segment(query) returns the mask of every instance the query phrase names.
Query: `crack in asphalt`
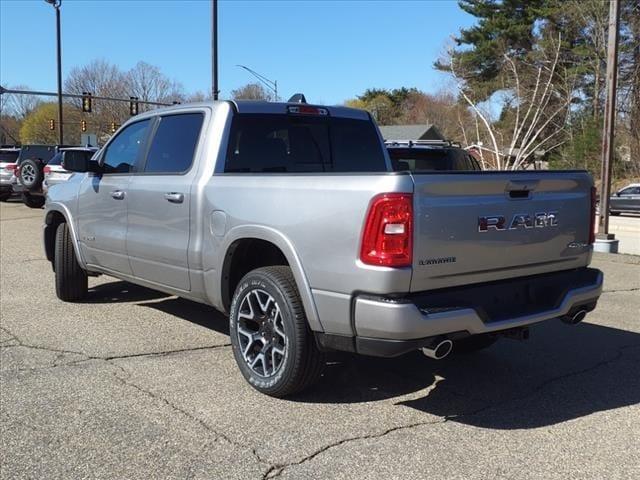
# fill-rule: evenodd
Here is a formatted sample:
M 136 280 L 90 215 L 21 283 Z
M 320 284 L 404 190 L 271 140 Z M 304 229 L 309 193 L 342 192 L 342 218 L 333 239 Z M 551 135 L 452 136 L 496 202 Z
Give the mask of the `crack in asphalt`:
M 627 292 L 640 291 L 640 287 L 633 287 L 635 288 L 624 289 L 604 290 L 602 291 L 603 295 L 605 293 L 610 293 Z
M 316 457 L 333 448 L 344 444 L 360 440 L 366 440 L 376 438 L 380 438 L 396 431 L 401 430 L 415 428 L 420 426 L 440 424 L 446 422 L 448 418 L 444 417 L 434 421 L 418 422 L 412 424 L 393 427 L 381 432 L 347 438 L 327 445 L 317 450 L 298 461 L 285 464 L 280 464 L 272 465 L 268 471 L 262 476 L 263 480 L 272 479 L 281 475 L 287 468 L 305 463 L 312 460 Z
M 177 405 L 166 398 L 131 381 L 131 372 L 127 371 L 124 367 L 115 363 L 111 360 L 106 361 L 120 370 L 126 377 L 121 377 L 114 373 L 114 377 L 120 381 L 124 385 L 131 387 L 155 400 L 159 401 L 171 408 L 174 411 L 188 418 L 213 435 L 213 440 L 218 441 L 222 440 L 226 442 L 230 445 L 250 451 L 258 463 L 269 465 L 268 462 L 264 461 L 258 454 L 255 448 L 251 448 L 234 440 L 227 435 L 214 429 L 203 420 L 185 409 Z M 203 450 L 210 444 L 206 441 L 202 448 Z M 188 479 L 191 474 L 191 468 L 187 477 Z
M 441 417 L 434 421 L 420 422 L 390 428 L 382 432 L 352 437 L 340 440 L 327 445 L 296 461 L 284 464 L 274 464 L 263 476 L 263 480 L 272 479 L 280 476 L 288 468 L 297 466 L 310 461 L 322 454 L 333 448 L 344 444 L 361 440 L 366 440 L 383 437 L 393 432 L 429 425 L 435 425 L 464 418 L 480 415 L 487 412 L 506 405 L 520 401 L 535 395 L 543 390 L 551 384 L 564 379 L 590 372 L 607 365 L 614 363 L 622 358 L 625 350 L 635 348 L 640 348 L 640 344 L 632 344 L 628 345 L 624 345 L 618 348 L 614 357 L 599 362 L 589 367 L 554 377 L 541 383 L 526 393 L 518 396 L 507 399 L 502 402 L 488 404 L 473 411 L 457 415 L 449 415 Z
M 231 343 L 186 348 L 162 351 L 108 356 L 100 356 L 90 355 L 80 351 L 61 349 L 30 344 L 26 343 L 10 331 L 5 327 L 0 327 L 10 338 L 1 343 L 14 341 L 18 343 L 8 345 L 0 344 L 0 349 L 5 349 L 19 347 L 29 348 L 39 350 L 46 351 L 59 354 L 55 357 L 52 365 L 43 367 L 16 369 L 12 371 L 33 371 L 50 369 L 75 365 L 92 360 L 100 360 L 109 362 L 113 360 L 146 357 L 156 357 L 169 356 L 175 354 L 205 350 L 212 350 L 222 348 L 230 347 Z M 58 363 L 65 355 L 80 355 L 84 358 L 65 363 Z
M 205 442 L 198 455 L 208 447 L 212 442 L 223 441 L 230 445 L 250 451 L 257 462 L 268 467 L 262 477 L 263 480 L 272 479 L 280 476 L 288 469 L 308 462 L 336 447 L 354 442 L 381 438 L 394 432 L 430 425 L 435 425 L 464 418 L 481 415 L 488 412 L 522 400 L 537 394 L 553 383 L 575 376 L 587 373 L 611 364 L 621 359 L 624 355 L 625 349 L 640 348 L 640 344 L 631 344 L 618 347 L 615 355 L 611 358 L 600 361 L 590 367 L 566 373 L 546 380 L 524 394 L 507 399 L 503 402 L 488 404 L 473 411 L 457 415 L 447 415 L 433 420 L 392 427 L 380 432 L 344 438 L 326 445 L 318 449 L 298 460 L 286 463 L 272 463 L 261 458 L 256 448 L 252 448 L 233 439 L 227 435 L 212 428 L 204 421 L 166 398 L 131 381 L 131 373 L 113 361 L 122 359 L 143 357 L 166 356 L 179 353 L 227 347 L 231 344 L 198 347 L 147 353 L 110 356 L 92 356 L 81 352 L 26 344 L 18 337 L 6 328 L 0 326 L 11 338 L 4 341 L 17 341 L 17 345 L 0 346 L 0 348 L 10 348 L 16 346 L 20 346 L 54 352 L 58 353 L 52 366 L 42 368 L 55 368 L 59 366 L 68 366 L 91 360 L 100 360 L 114 366 L 123 373 L 124 377 L 114 373 L 114 377 L 123 384 L 140 392 L 157 401 L 161 402 L 177 413 L 184 416 L 197 424 L 213 436 L 211 440 Z M 86 358 L 63 364 L 56 364 L 67 354 L 81 355 Z M 602 293 L 614 293 L 620 291 L 635 291 L 640 289 L 634 289 L 606 291 Z M 187 478 L 192 478 L 194 474 L 192 464 L 187 474 Z M 22 370 L 39 370 L 37 369 L 18 369 Z

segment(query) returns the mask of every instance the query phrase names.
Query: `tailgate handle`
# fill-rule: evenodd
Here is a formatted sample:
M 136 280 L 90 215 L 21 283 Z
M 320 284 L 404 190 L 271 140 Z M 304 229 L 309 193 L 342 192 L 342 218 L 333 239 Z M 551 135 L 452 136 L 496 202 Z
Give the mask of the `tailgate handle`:
M 507 183 L 505 190 L 509 193 L 509 198 L 529 198 L 530 192 L 534 190 L 537 186 L 539 182 L 538 180 L 512 180 Z

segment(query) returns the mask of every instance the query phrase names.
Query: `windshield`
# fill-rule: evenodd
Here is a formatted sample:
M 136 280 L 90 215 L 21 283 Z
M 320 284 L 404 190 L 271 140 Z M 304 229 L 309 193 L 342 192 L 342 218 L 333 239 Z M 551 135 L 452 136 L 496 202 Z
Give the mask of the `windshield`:
M 382 145 L 374 125 L 371 121 L 310 115 L 241 114 L 234 116 L 224 172 L 383 172 L 387 170 Z
M 388 150 L 394 171 L 428 172 L 431 171 L 475 171 L 480 170 L 478 163 L 468 153 L 461 149 L 451 148 L 389 148 Z

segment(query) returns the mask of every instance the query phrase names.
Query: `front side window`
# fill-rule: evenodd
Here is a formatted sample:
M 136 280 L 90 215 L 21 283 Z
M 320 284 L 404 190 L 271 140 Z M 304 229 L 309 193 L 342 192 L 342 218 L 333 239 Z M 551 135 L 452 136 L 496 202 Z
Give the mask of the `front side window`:
M 109 145 L 103 157 L 103 161 L 104 173 L 130 173 L 135 171 L 138 160 L 142 152 L 150 122 L 148 119 L 130 125 L 120 132 L 114 140 Z
M 619 192 L 620 195 L 636 195 L 640 194 L 640 187 L 627 187 Z
M 189 113 L 187 114 L 170 115 L 161 117 L 159 125 L 153 138 L 144 169 L 145 173 L 183 173 L 191 168 L 203 120 L 203 113 Z

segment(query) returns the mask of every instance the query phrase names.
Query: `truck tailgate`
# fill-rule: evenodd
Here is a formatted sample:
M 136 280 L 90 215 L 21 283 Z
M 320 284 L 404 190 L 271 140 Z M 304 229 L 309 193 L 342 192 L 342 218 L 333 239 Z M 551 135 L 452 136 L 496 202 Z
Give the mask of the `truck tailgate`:
M 591 257 L 589 238 L 592 178 L 584 171 L 522 171 L 517 172 L 447 173 L 414 174 L 414 203 L 415 219 L 411 292 L 538 274 L 587 266 Z

